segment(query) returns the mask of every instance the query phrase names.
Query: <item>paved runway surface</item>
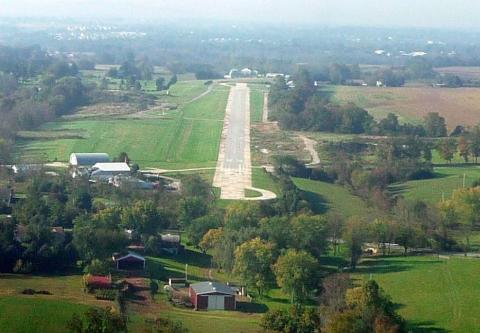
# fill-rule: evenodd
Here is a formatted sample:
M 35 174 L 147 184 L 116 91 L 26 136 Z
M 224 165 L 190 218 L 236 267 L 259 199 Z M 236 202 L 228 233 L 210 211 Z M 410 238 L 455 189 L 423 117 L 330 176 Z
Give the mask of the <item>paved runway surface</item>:
M 214 186 L 221 188 L 221 199 L 243 200 L 247 199 L 262 200 L 266 200 L 276 198 L 275 194 L 268 191 L 252 188 L 251 171 L 250 132 L 250 91 L 247 84 L 239 83 L 236 86 L 231 88 L 227 105 L 225 119 L 216 171 L 214 179 Z M 256 198 L 245 198 L 245 189 L 257 190 L 263 196 Z

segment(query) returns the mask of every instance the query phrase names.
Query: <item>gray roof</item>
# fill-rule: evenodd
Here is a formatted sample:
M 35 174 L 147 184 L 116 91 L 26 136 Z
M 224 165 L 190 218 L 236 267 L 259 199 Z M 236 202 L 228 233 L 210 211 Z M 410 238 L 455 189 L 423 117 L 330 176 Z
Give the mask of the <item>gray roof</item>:
M 162 234 L 161 236 L 161 240 L 165 242 L 176 243 L 180 243 L 180 235 L 170 234 Z
M 206 282 L 202 282 L 196 283 L 191 285 L 191 287 L 195 292 L 197 295 L 200 294 L 219 293 L 229 295 L 235 295 L 235 292 L 231 287 L 221 283 L 217 282 L 213 282 L 205 281 Z
M 96 164 L 97 163 L 105 163 L 110 162 L 110 158 L 108 154 L 104 153 L 72 153 L 70 157 L 70 163 L 71 165 L 82 166 L 92 166 Z

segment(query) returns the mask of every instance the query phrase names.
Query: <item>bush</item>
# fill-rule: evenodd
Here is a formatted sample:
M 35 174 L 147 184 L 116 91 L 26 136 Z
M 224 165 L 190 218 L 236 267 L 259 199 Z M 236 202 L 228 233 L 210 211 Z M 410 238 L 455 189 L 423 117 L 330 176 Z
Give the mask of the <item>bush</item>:
M 94 293 L 95 294 L 95 298 L 99 300 L 106 300 L 113 301 L 117 298 L 117 294 L 118 294 L 117 290 L 111 289 L 96 289 Z
M 110 265 L 106 262 L 97 259 L 93 259 L 90 264 L 85 267 L 84 272 L 85 274 L 98 275 L 106 275 L 110 274 Z

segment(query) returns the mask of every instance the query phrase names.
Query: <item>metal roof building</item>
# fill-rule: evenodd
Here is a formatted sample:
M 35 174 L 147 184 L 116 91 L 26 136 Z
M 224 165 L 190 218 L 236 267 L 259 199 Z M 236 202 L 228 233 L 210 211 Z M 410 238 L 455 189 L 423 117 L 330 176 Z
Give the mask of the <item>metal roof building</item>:
M 71 166 L 80 167 L 90 167 L 96 164 L 97 163 L 103 163 L 110 162 L 110 158 L 108 154 L 104 153 L 72 153 L 70 156 L 69 162 Z
M 96 163 L 91 169 L 91 176 L 90 174 L 91 179 L 100 180 L 109 180 L 109 179 L 119 175 L 125 175 L 129 174 L 131 170 L 128 164 L 123 162 L 117 162 L 115 163 Z
M 197 310 L 235 310 L 236 308 L 235 291 L 229 286 L 221 283 L 205 281 L 207 282 L 194 283 L 190 287 L 189 292 L 192 303 Z

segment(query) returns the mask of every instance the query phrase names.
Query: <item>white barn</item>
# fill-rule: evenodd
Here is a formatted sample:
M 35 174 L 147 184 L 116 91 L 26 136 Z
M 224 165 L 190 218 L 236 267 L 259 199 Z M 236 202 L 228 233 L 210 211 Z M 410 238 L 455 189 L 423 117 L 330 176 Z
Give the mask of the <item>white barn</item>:
M 91 167 L 97 163 L 105 163 L 110 162 L 110 158 L 108 154 L 104 153 L 72 153 L 70 156 L 69 162 L 70 166 L 75 167 L 83 167 L 87 168 Z

